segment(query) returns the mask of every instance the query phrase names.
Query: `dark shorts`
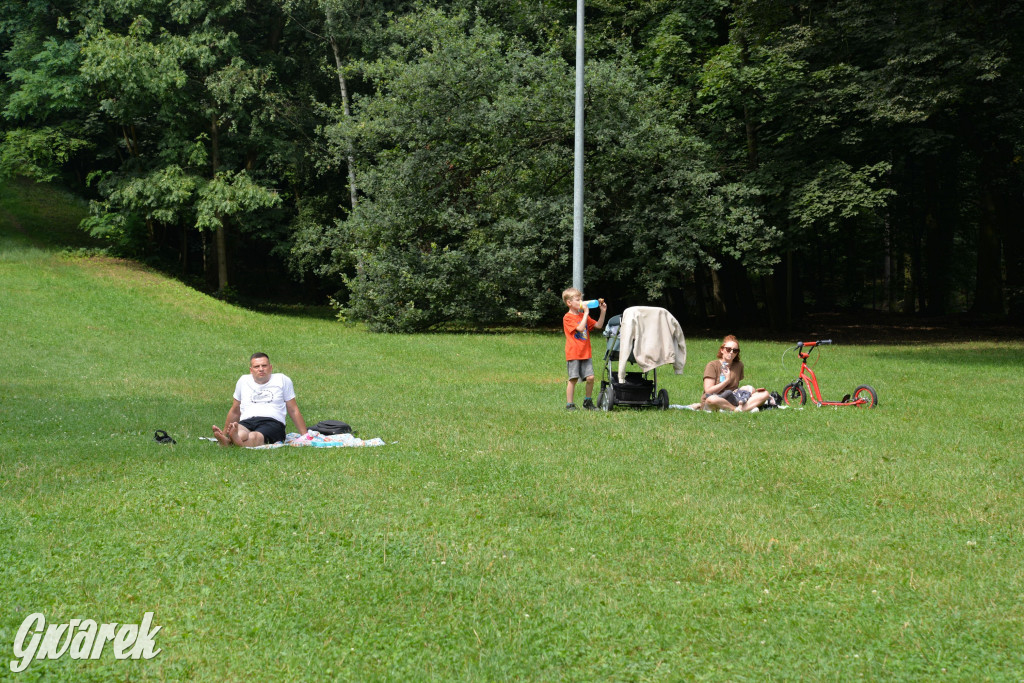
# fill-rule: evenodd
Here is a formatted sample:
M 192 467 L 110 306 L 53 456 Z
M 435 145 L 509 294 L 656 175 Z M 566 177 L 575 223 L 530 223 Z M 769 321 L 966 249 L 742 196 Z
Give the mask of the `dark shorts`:
M 725 390 L 716 394 L 704 394 L 704 400 L 711 396 L 718 396 L 728 401 L 731 405 L 736 406 L 740 405 L 740 401 L 736 394 L 733 390 Z
M 272 444 L 284 441 L 286 437 L 285 425 L 275 419 L 266 417 L 256 417 L 240 421 L 239 424 L 245 427 L 251 431 L 255 431 L 264 435 L 266 444 Z

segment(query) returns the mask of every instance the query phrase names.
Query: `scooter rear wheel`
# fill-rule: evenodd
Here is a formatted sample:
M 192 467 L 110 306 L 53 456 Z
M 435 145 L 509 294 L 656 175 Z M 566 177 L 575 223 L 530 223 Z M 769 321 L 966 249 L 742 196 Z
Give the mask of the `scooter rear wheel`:
M 856 407 L 865 408 L 874 408 L 877 404 L 877 393 L 870 385 L 861 385 L 856 388 L 851 398 L 852 402 L 863 401 L 862 403 L 858 403 Z

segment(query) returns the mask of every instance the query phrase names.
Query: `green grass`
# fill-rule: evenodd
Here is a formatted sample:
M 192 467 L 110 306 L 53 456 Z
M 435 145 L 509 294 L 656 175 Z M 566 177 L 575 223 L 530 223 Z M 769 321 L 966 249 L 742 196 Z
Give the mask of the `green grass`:
M 816 368 L 828 398 L 867 381 L 879 391 L 877 410 L 806 409 L 737 416 L 648 411 L 565 414 L 561 333 L 387 336 L 323 319 L 261 314 L 228 305 L 125 261 L 65 258 L 26 244 L 25 232 L 12 229 L 9 208 L 0 215 L 4 387 L 0 416 L 0 679 L 27 680 L 767 680 L 1021 680 L 1024 670 L 1024 518 L 1021 413 L 1013 401 L 1024 377 L 1024 342 L 827 348 Z M 276 369 L 292 376 L 306 421 L 340 417 L 390 445 L 373 449 L 226 450 L 198 438 L 223 421 L 234 384 L 255 349 L 269 353 Z M 153 610 L 162 654 L 150 661 L 115 661 L 109 647 L 100 661 L 36 661 L 20 676 L 7 669 L 17 628 L 34 611 L 59 624 L 74 618 L 136 623 Z M 780 362 L 784 344 L 741 339 L 749 380 L 779 389 L 798 369 L 792 353 Z M 674 403 L 696 400 L 703 368 L 718 340 L 689 338 L 690 363 L 684 376 L 659 375 Z M 155 429 L 167 429 L 179 444 L 161 447 L 151 437 Z

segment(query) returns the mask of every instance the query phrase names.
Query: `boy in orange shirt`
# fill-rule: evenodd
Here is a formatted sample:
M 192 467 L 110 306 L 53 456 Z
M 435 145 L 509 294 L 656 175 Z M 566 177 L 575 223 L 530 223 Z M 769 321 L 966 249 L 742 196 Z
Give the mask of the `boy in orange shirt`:
M 582 305 L 582 294 L 578 289 L 570 288 L 563 292 L 562 297 L 569 310 L 563 317 L 563 327 L 566 338 L 565 349 L 568 375 L 567 394 L 567 410 L 576 410 L 574 395 L 577 382 L 582 378 L 585 382 L 585 396 L 583 407 L 589 410 L 597 409 L 592 400 L 594 376 L 590 338 L 590 330 L 603 328 L 607 306 L 602 299 L 600 303 L 600 315 L 597 321 L 591 318 L 587 309 Z

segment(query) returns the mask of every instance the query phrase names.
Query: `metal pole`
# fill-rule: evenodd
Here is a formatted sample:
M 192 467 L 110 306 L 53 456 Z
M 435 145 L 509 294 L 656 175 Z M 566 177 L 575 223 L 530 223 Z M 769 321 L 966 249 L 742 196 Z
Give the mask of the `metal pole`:
M 577 0 L 576 57 L 575 125 L 574 176 L 574 196 L 573 265 L 573 287 L 583 292 L 583 248 L 584 222 L 583 181 L 584 165 L 583 161 L 584 149 L 584 107 L 583 103 L 584 91 L 584 0 Z

